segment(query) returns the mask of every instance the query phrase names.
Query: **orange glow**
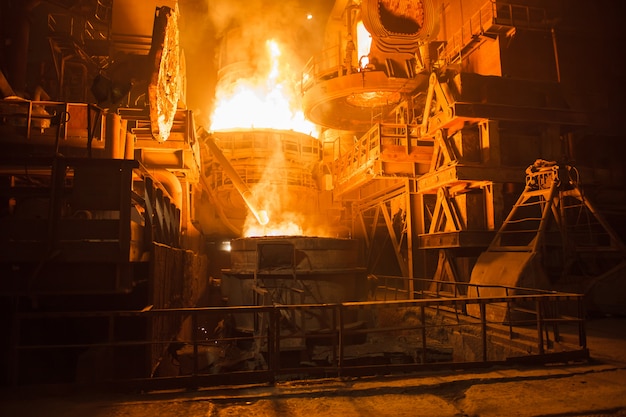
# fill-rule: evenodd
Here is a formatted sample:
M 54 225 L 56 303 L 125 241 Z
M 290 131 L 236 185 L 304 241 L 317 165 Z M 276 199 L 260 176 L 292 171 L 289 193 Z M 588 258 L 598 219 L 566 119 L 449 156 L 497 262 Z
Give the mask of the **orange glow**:
M 273 40 L 265 42 L 267 62 L 254 62 L 257 73 L 247 78 L 242 77 L 227 85 L 217 85 L 214 111 L 211 118 L 212 122 L 211 131 L 235 129 L 271 129 L 292 131 L 306 134 L 317 138 L 319 134 L 317 126 L 306 120 L 301 109 L 300 92 L 289 65 L 283 62 L 280 46 Z M 244 198 L 249 210 L 243 228 L 243 237 L 262 236 L 300 236 L 306 233 L 301 226 L 308 223 L 302 213 L 302 197 L 290 187 L 285 179 L 296 169 L 303 169 L 299 163 L 294 167 L 294 161 L 287 161 L 282 151 L 283 143 L 277 142 L 266 149 L 272 153 L 259 149 L 263 158 L 263 172 L 258 182 L 248 183 L 249 193 Z M 252 163 L 258 164 L 260 160 Z
M 289 168 L 280 147 L 275 145 L 273 154 L 267 163 L 261 179 L 258 183 L 251 187 L 252 204 L 265 214 L 262 222 L 252 214 L 248 215 L 244 225 L 243 237 L 262 236 L 281 236 L 285 235 L 296 236 L 304 235 L 301 225 L 305 223 L 303 216 L 289 210 L 292 197 L 287 186 L 279 183 L 280 176 L 284 175 Z
M 307 134 L 317 137 L 317 127 L 312 123 L 306 120 L 303 112 L 300 108 L 300 95 L 296 90 L 296 84 L 291 80 L 295 79 L 289 66 L 281 61 L 281 51 L 279 45 L 271 40 L 266 42 L 267 53 L 270 64 L 268 72 L 263 74 L 256 74 L 249 78 L 243 78 L 228 86 L 218 87 L 212 121 L 211 130 L 215 131 L 236 128 L 268 128 L 290 130 Z
M 357 38 L 357 47 L 359 63 L 359 68 L 365 68 L 369 63 L 369 55 L 371 47 L 372 39 L 370 34 L 365 27 L 362 21 L 359 21 L 356 26 Z
M 252 225 L 245 230 L 244 237 L 269 236 L 303 236 L 302 228 L 295 222 L 287 220 L 270 226 Z

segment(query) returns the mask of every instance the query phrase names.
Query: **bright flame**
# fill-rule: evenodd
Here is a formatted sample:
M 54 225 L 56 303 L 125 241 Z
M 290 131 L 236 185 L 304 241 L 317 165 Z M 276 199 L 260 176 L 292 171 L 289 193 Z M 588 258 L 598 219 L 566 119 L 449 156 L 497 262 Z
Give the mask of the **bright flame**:
M 275 223 L 270 227 L 258 225 L 250 225 L 244 234 L 246 237 L 259 236 L 302 236 L 303 232 L 302 228 L 295 221 L 287 220 L 286 221 Z
M 253 205 L 260 208 L 259 213 L 263 213 L 263 222 L 253 216 L 248 216 L 244 225 L 244 236 L 281 236 L 285 235 L 296 236 L 304 235 L 300 224 L 306 223 L 301 215 L 288 210 L 291 196 L 286 186 L 278 183 L 277 179 L 284 175 L 288 167 L 279 144 L 272 147 L 274 151 L 271 157 L 267 162 L 265 170 L 260 181 L 251 188 L 251 193 L 254 199 Z
M 266 43 L 270 65 L 267 73 L 244 79 L 240 79 L 232 85 L 222 88 L 218 87 L 216 94 L 215 108 L 213 113 L 211 130 L 215 131 L 234 128 L 269 128 L 295 131 L 318 137 L 318 130 L 316 125 L 305 119 L 303 111 L 299 109 L 299 96 L 288 65 L 282 64 L 280 47 L 275 41 L 271 40 Z
M 369 55 L 371 47 L 372 42 L 372 38 L 370 34 L 365 27 L 362 21 L 359 21 L 356 26 L 357 38 L 357 48 L 360 68 L 365 68 L 369 63 Z
M 316 125 L 306 120 L 301 107 L 299 90 L 289 66 L 281 61 L 282 56 L 279 44 L 271 40 L 266 43 L 267 65 L 263 67 L 262 62 L 256 62 L 256 68 L 265 68 L 249 78 L 241 78 L 227 86 L 218 84 L 216 94 L 211 130 L 215 131 L 240 128 L 290 130 L 316 137 L 320 136 Z M 244 224 L 243 233 L 244 237 L 259 236 L 287 236 L 305 235 L 302 226 L 309 223 L 296 207 L 302 204 L 302 196 L 292 195 L 293 191 L 286 183 L 285 176 L 293 168 L 282 153 L 282 143 L 277 142 L 267 148 L 273 151 L 266 161 L 262 178 L 250 188 L 250 192 L 247 196 L 250 210 Z

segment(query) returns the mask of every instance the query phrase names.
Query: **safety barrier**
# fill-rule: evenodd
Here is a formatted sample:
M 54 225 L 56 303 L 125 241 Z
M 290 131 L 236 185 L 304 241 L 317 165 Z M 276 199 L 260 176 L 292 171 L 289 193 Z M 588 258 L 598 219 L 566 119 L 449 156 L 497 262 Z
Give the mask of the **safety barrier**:
M 554 363 L 588 359 L 582 295 L 513 288 L 507 297 L 465 297 L 456 291 L 438 291 L 436 282 L 431 281 L 434 291 L 419 290 L 415 293 L 419 299 L 296 305 L 246 306 L 87 312 L 19 313 L 15 316 L 11 362 L 12 382 L 26 385 L 35 356 L 43 357 L 49 363 L 61 352 L 74 352 L 76 369 L 65 377 L 66 381 L 83 383 L 92 382 L 155 389 L 262 383 L 273 383 L 280 380 L 408 373 L 434 369 L 484 367 L 496 364 Z M 176 340 L 150 333 L 161 320 L 184 323 Z M 47 338 L 33 337 L 33 329 L 54 328 L 48 323 L 65 322 L 68 333 Z M 229 326 L 235 315 L 252 315 L 255 328 L 247 331 Z M 490 321 L 489 309 L 506 308 L 510 312 L 507 323 Z M 375 292 L 388 291 L 381 279 Z M 321 327 L 310 327 L 312 322 L 325 324 Z

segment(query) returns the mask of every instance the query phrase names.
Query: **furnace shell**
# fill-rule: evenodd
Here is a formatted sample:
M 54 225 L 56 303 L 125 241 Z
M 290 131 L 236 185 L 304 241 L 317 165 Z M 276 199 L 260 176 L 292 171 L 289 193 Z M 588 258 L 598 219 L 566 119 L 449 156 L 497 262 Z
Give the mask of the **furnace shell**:
M 320 197 L 318 168 L 321 160 L 321 145 L 317 139 L 309 135 L 293 131 L 270 129 L 239 128 L 214 132 L 215 142 L 243 183 L 257 196 L 256 188 L 268 188 L 274 191 L 265 193 L 264 199 L 278 203 L 284 212 L 291 212 L 307 218 L 307 226 L 326 225 L 330 217 L 327 206 Z M 201 229 L 208 236 L 217 235 L 223 237 L 243 236 L 244 226 L 249 211 L 242 197 L 224 168 L 206 146 L 203 150 L 203 177 L 210 192 L 197 202 L 196 212 Z

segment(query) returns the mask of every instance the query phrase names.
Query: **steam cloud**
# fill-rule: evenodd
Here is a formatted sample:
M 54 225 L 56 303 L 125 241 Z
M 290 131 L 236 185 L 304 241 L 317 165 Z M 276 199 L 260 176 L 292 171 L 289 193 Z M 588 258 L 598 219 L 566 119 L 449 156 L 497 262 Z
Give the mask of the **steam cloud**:
M 237 59 L 260 64 L 264 50 L 264 42 L 271 38 L 281 44 L 285 55 L 290 57 L 289 63 L 297 71 L 302 68 L 310 56 L 320 48 L 326 16 L 335 0 L 286 0 L 278 2 L 274 0 L 179 0 L 181 15 L 181 41 L 186 60 L 188 84 L 187 104 L 193 111 L 199 123 L 208 125 L 214 98 L 217 79 L 219 43 L 230 29 L 241 28 L 240 44 L 228 46 L 229 55 L 238 54 Z M 311 11 L 317 18 L 310 21 L 305 17 Z

